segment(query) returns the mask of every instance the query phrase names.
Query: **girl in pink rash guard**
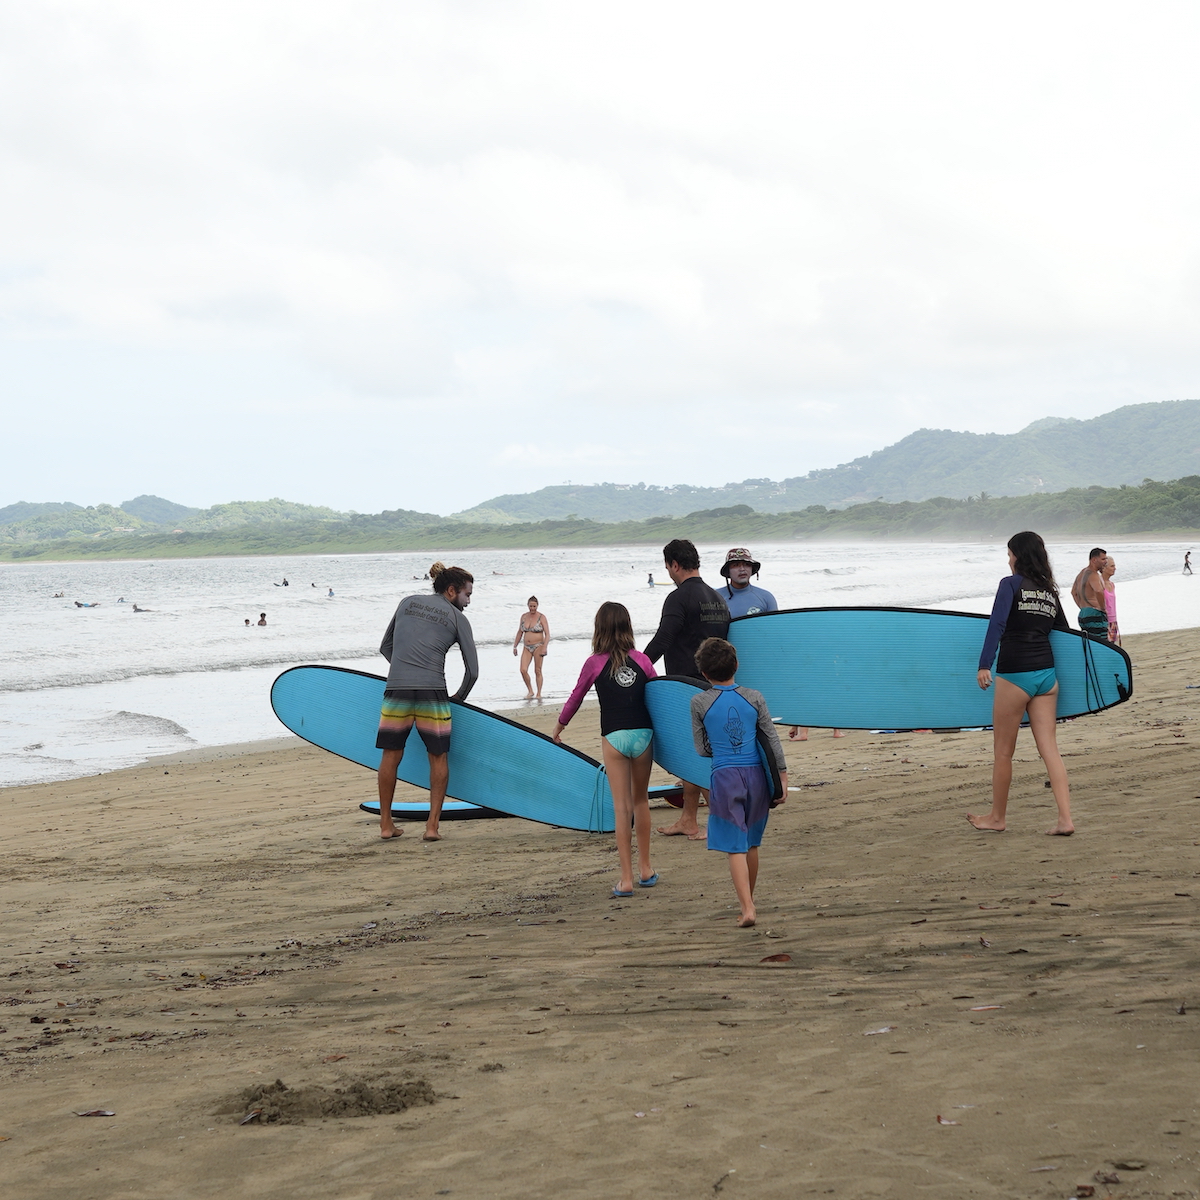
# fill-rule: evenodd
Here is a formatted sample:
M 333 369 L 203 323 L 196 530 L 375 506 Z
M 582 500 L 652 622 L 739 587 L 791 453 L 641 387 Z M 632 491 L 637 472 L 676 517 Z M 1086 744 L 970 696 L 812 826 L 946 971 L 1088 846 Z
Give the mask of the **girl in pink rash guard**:
M 631 824 L 636 827 L 639 867 L 637 886 L 653 887 L 659 880 L 650 863 L 651 823 L 648 800 L 648 784 L 652 763 L 652 726 L 644 698 L 645 682 L 657 675 L 651 662 L 635 648 L 630 614 L 623 604 L 605 601 L 596 613 L 592 643 L 594 653 L 585 663 L 575 687 L 561 713 L 552 738 L 561 745 L 562 733 L 590 688 L 595 687 L 600 704 L 604 762 L 613 798 L 617 844 L 620 862 L 620 881 L 611 894 L 616 899 L 634 895 Z

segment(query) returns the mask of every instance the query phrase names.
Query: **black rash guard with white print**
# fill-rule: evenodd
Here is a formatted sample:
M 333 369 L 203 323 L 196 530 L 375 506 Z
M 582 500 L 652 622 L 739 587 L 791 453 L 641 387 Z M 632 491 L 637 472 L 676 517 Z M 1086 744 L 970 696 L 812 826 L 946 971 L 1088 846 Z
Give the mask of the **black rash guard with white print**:
M 1015 574 L 1004 578 L 999 585 L 979 662 L 979 670 L 990 670 L 998 648 L 997 673 L 1010 674 L 1051 669 L 1055 665 L 1049 638 L 1051 629 L 1070 630 L 1057 593 Z

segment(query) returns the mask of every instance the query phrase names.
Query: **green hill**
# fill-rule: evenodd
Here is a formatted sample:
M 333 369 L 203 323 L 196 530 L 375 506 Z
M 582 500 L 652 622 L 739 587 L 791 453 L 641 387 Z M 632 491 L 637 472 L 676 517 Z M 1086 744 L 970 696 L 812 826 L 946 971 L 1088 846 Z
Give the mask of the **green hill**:
M 200 510 L 175 503 L 154 495 L 145 494 L 124 502 L 119 506 L 126 512 L 150 523 L 162 525 L 176 525 L 183 519 L 200 512 Z
M 838 510 L 816 505 L 791 513 L 759 513 L 744 504 L 699 511 L 682 516 L 609 523 L 575 519 L 504 525 L 472 524 L 402 510 L 334 522 L 258 524 L 205 532 L 156 533 L 0 546 L 0 559 L 25 560 L 137 559 L 272 554 L 442 552 L 454 550 L 564 546 L 641 545 L 661 546 L 676 536 L 736 545 L 791 540 L 904 539 L 989 540 L 1007 537 L 1021 528 L 1033 528 L 1046 535 L 1089 537 L 1186 534 L 1200 542 L 1200 475 L 1165 483 L 1146 481 L 1138 487 L 1091 487 L 1039 495 L 867 503 Z
M 620 521 L 682 515 L 699 509 L 746 504 L 760 512 L 795 511 L 816 504 L 839 508 L 872 501 L 919 501 L 939 496 L 961 499 L 982 493 L 1001 496 L 1054 492 L 1076 487 L 1134 485 L 1147 478 L 1174 479 L 1200 472 L 1200 399 L 1128 406 L 1086 421 L 1047 417 L 1010 436 L 921 429 L 889 447 L 842 465 L 779 481 L 751 479 L 718 487 L 599 484 L 553 486 L 530 493 L 496 496 L 453 517 L 471 523 L 529 522 L 573 516 L 599 521 Z

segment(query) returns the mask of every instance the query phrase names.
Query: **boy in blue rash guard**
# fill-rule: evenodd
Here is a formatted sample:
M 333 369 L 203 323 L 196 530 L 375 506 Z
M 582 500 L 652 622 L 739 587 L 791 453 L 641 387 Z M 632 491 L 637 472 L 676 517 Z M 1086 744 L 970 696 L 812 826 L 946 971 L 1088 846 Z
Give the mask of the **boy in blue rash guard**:
M 977 683 L 985 690 L 993 686 L 992 665 L 996 660 L 993 708 L 994 753 L 991 812 L 966 816 L 977 830 L 1003 832 L 1006 827 L 1006 812 L 1012 777 L 1012 759 L 1022 718 L 1028 714 L 1030 728 L 1050 780 L 1058 812 L 1057 824 L 1046 833 L 1069 837 L 1074 831 L 1070 808 L 1069 783 L 1056 740 L 1056 710 L 1058 690 L 1050 631 L 1069 629 L 1042 538 L 1030 530 L 1014 535 L 1007 544 L 1011 574 L 1000 581 L 978 666 Z
M 691 713 L 694 743 L 698 754 L 713 758 L 707 836 L 708 848 L 728 854 L 730 873 L 741 911 L 737 926 L 747 928 L 755 925 L 754 891 L 758 873 L 758 851 L 771 807 L 785 802 L 787 789 L 787 763 L 764 698 L 758 691 L 736 685 L 737 654 L 732 644 L 720 638 L 708 638 L 700 645 L 695 657 L 698 670 L 714 686 L 691 697 Z M 770 782 L 758 756 L 757 731 L 762 730 L 781 775 L 783 791 L 781 800 L 772 802 Z

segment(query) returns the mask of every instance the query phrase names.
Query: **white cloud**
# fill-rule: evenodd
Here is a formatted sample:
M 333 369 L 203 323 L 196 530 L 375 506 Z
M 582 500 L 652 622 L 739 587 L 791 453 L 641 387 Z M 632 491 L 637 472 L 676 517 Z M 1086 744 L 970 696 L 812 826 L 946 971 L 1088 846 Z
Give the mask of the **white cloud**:
M 1200 186 L 1190 150 L 1200 99 L 1191 61 L 1200 17 L 1188 4 L 1015 4 L 992 10 L 952 3 L 526 4 L 84 3 L 0 6 L 0 339 L 10 431 L 25 439 L 4 499 L 52 497 L 86 485 L 91 499 L 153 489 L 196 502 L 275 493 L 358 508 L 427 507 L 447 461 L 466 473 L 464 503 L 594 470 L 597 478 L 706 483 L 749 474 L 787 476 L 867 452 L 921 424 L 1011 431 L 1044 414 L 1088 416 L 1128 402 L 1196 395 Z

